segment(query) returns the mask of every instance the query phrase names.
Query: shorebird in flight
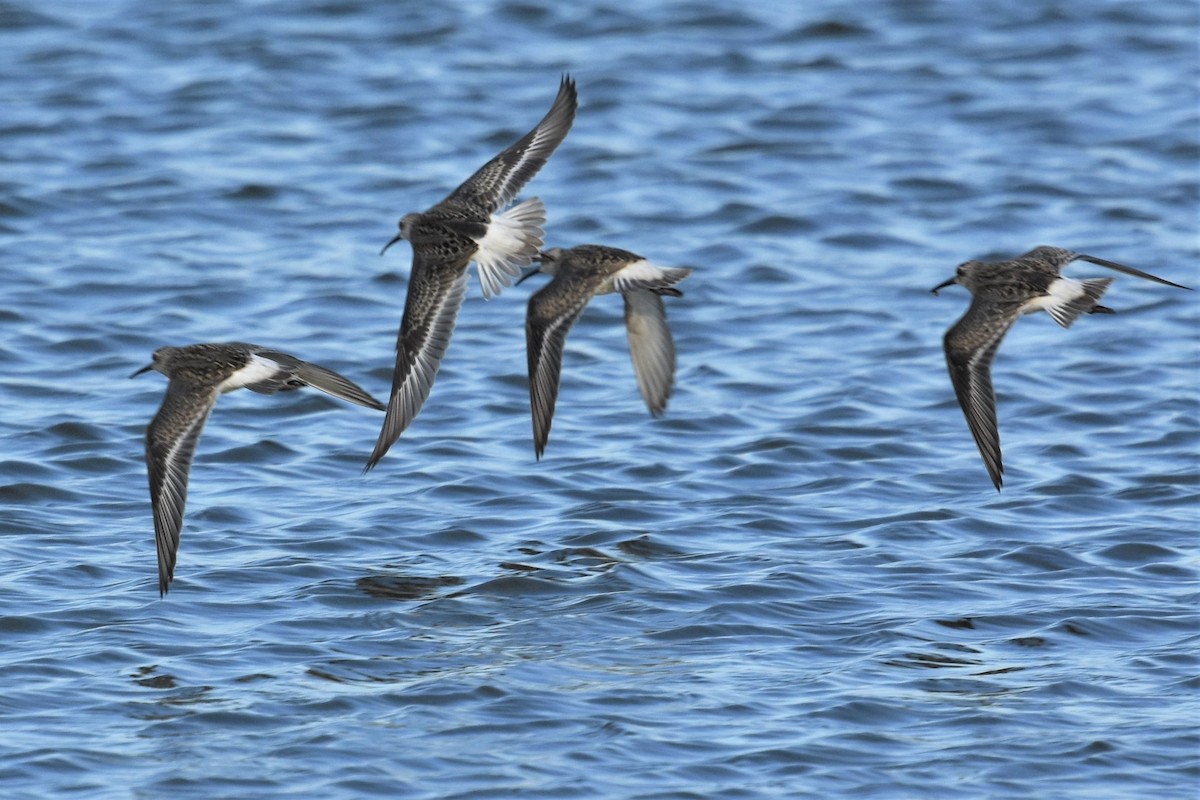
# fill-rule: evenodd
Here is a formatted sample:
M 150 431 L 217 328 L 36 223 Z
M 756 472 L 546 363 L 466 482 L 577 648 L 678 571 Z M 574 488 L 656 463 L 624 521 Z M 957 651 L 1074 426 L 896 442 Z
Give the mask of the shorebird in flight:
M 639 389 L 652 416 L 663 413 L 673 386 L 675 367 L 675 346 L 667 322 L 662 295 L 683 296 L 674 285 L 690 275 L 691 268 L 662 268 L 631 252 L 599 245 L 582 245 L 569 249 L 553 248 L 538 255 L 539 266 L 522 277 L 518 283 L 539 272 L 551 275 L 554 279 L 530 298 L 526 321 L 528 369 L 535 455 L 540 460 L 547 443 L 558 392 L 565 337 L 592 297 L 617 291 L 624 298 L 625 320 L 633 365 Z
M 399 222 L 399 232 L 383 249 L 403 239 L 411 242 L 413 262 L 405 308 L 397 340 L 393 384 L 383 425 L 365 471 L 374 467 L 416 416 L 429 395 L 465 296 L 469 262 L 475 261 L 485 299 L 499 292 L 529 264 L 542 246 L 545 211 L 539 198 L 531 198 L 502 213 L 528 181 L 534 177 L 568 133 L 576 114 L 577 98 L 574 80 L 564 75 L 555 100 L 545 117 L 522 138 L 491 160 L 443 200 L 426 211 L 406 214 Z
M 145 447 L 157 547 L 160 596 L 165 595 L 173 578 L 185 507 L 190 467 L 201 431 L 220 394 L 243 387 L 264 395 L 310 386 L 338 398 L 381 411 L 385 406 L 357 385 L 333 371 L 275 350 L 241 342 L 158 347 L 151 363 L 133 373 L 132 377 L 154 369 L 170 378 L 162 405 L 147 429 Z
M 968 261 L 958 266 L 955 276 L 932 288 L 935 295 L 943 288 L 956 284 L 966 287 L 973 296 L 967 311 L 944 335 L 944 348 L 949 372 L 956 395 L 996 490 L 1001 489 L 1003 470 L 990 365 L 1004 336 L 1021 315 L 1044 310 L 1062 327 L 1067 328 L 1083 313 L 1114 313 L 1112 309 L 1098 304 L 1113 278 L 1089 278 L 1077 280 L 1060 275 L 1062 268 L 1072 261 L 1082 260 L 1130 275 L 1181 289 L 1188 288 L 1131 267 L 1057 247 L 1040 246 L 1015 259 L 997 262 Z

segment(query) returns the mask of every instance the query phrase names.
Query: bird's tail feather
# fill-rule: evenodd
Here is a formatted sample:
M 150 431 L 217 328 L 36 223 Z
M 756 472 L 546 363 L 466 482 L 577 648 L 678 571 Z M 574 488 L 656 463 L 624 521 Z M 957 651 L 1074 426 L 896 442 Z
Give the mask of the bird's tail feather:
M 514 206 L 502 214 L 493 215 L 489 221 L 486 234 L 477 243 L 477 250 L 474 257 L 485 300 L 498 294 L 530 264 L 541 248 L 544 241 L 545 208 L 541 200 L 535 197 Z

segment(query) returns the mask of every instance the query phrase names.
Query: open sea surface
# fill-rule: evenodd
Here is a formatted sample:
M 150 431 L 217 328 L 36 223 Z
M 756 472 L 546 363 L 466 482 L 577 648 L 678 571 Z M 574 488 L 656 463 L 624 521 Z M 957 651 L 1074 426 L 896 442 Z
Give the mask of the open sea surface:
M 475 2 L 0 0 L 0 798 L 16 798 L 878 798 L 1195 798 L 1200 787 L 1200 558 L 1200 296 L 1077 263 L 1069 275 L 1117 277 L 1104 302 L 1118 310 L 1062 330 L 1043 314 L 1019 322 L 994 365 L 1007 485 L 993 490 L 945 374 L 941 337 L 969 304 L 964 288 L 928 293 L 964 260 L 1009 258 L 1040 244 L 1063 245 L 1200 287 L 1200 4 L 1103 0 L 816 2 L 479 0 Z M 405 242 L 378 256 L 401 214 L 431 206 L 544 115 L 564 72 L 577 79 L 581 106 L 572 133 L 521 196 L 541 196 L 548 210 L 547 247 L 602 242 L 695 271 L 667 306 L 678 349 L 677 389 L 664 418 L 650 418 L 634 383 L 618 297 L 597 297 L 567 340 L 562 390 L 546 457 L 533 458 L 525 368 L 524 308 L 540 277 L 485 303 L 474 277 L 438 380 L 423 411 L 375 471 L 361 474 L 383 416 L 311 391 L 223 396 L 199 441 L 174 587 L 159 599 L 142 438 L 167 384 L 156 372 L 128 380 L 159 345 L 244 340 L 327 365 L 385 398 L 412 257 Z

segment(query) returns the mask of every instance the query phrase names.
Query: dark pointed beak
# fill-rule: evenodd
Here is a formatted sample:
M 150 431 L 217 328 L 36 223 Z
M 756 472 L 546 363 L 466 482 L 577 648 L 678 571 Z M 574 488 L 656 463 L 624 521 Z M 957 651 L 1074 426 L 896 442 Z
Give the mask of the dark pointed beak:
M 539 273 L 541 270 L 541 266 L 535 266 L 528 271 L 519 278 L 514 285 L 519 285 L 527 279 L 532 276 Z M 540 253 L 539 256 L 540 259 Z
M 392 245 L 403 239 L 402 235 L 398 233 L 395 237 L 390 240 L 382 249 L 380 252 L 381 257 Z
M 132 378 L 151 370 L 154 368 L 154 364 L 152 363 L 141 368 L 132 373 L 129 377 Z
M 931 289 L 931 293 L 936 296 L 939 292 L 942 289 L 955 284 L 957 281 L 957 277 L 953 277 Z

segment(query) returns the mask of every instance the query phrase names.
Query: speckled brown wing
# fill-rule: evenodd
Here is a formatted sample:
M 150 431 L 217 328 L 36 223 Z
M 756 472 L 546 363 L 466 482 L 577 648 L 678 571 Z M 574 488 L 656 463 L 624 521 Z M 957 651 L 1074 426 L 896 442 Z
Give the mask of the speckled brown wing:
M 456 264 L 447 263 L 418 249 L 414 249 L 413 269 L 396 347 L 396 358 L 392 388 L 383 425 L 374 449 L 364 469 L 369 470 L 375 466 L 415 417 L 427 399 L 449 342 L 464 298 L 467 284 L 466 259 Z
M 568 76 L 563 76 L 557 96 L 550 109 L 541 121 L 522 138 L 487 163 L 448 196 L 447 200 L 472 203 L 492 212 L 511 203 L 523 187 L 544 165 L 550 156 L 564 139 L 573 123 L 578 103 L 575 82 Z
M 587 305 L 604 276 L 597 273 L 561 273 L 529 299 L 526 328 L 529 386 L 535 454 L 540 459 L 547 443 L 556 403 L 566 336 Z
M 1180 289 L 1191 290 L 1189 288 L 1135 268 L 1094 256 L 1076 252 L 1063 248 L 1043 245 L 1034 248 L 1011 263 L 1030 262 L 1042 269 L 1048 283 L 1069 263 L 1076 260 L 1086 261 L 1125 274 Z
M 169 383 L 162 405 L 147 429 L 145 448 L 155 529 L 160 595 L 165 595 L 173 578 L 185 508 L 190 467 L 200 434 L 219 394 L 214 385 L 193 383 L 185 379 L 173 378 Z
M 1015 302 L 996 302 L 975 298 L 964 315 L 949 329 L 944 338 L 944 347 L 949 374 L 958 400 L 994 485 L 999 490 L 1002 484 L 1003 468 L 991 372 L 991 366 L 1002 339 L 1020 315 L 1020 304 Z

